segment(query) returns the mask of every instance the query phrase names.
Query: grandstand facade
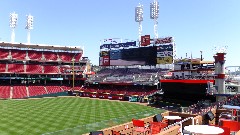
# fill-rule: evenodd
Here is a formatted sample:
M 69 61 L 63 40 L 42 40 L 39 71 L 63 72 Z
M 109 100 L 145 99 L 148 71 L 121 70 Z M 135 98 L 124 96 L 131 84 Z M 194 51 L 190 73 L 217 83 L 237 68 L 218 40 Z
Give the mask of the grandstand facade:
M 85 79 L 84 74 L 88 60 L 87 57 L 82 57 L 83 51 L 81 48 L 76 48 L 56 46 L 42 45 L 29 45 L 20 43 L 18 44 L 8 43 L 0 43 L 0 81 L 1 79 L 0 88 L 0 98 L 7 99 L 16 99 L 55 93 L 64 92 L 70 90 L 80 90 L 83 84 Z

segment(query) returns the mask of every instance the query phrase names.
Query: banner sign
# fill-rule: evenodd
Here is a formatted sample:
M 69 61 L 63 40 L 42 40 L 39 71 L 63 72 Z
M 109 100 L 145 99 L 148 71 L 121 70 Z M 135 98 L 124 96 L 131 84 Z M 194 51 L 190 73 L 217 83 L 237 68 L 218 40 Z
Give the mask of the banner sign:
M 146 36 L 141 36 L 141 46 L 146 46 L 150 45 L 150 35 L 144 35 Z
M 173 51 L 173 45 L 171 44 L 167 44 L 169 45 L 163 45 L 157 46 L 157 51 Z
M 166 44 L 174 42 L 173 41 L 173 37 L 167 37 L 163 38 L 160 38 L 156 39 L 155 44 Z
M 109 66 L 110 64 L 110 60 L 109 56 L 103 56 L 102 59 L 102 65 L 105 66 Z
M 169 57 L 162 57 L 156 58 L 156 64 L 172 64 L 173 62 L 173 57 L 167 56 Z
M 109 52 L 107 51 L 101 51 L 100 53 L 100 57 L 105 56 L 109 56 Z
M 100 46 L 100 49 L 112 49 L 119 48 L 124 47 L 122 48 L 127 48 L 131 46 L 136 46 L 136 41 L 132 42 L 121 43 L 115 44 L 104 44 Z

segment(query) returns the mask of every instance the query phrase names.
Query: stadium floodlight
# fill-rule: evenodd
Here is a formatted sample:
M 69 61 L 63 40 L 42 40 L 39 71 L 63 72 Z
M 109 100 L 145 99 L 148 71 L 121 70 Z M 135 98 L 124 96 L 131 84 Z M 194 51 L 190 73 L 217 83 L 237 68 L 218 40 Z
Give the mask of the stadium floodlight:
M 158 37 L 158 32 L 157 28 L 158 22 L 157 21 L 159 14 L 159 4 L 157 0 L 154 0 L 154 2 L 150 3 L 150 19 L 154 19 L 154 36 L 156 40 Z
M 13 13 L 10 13 L 10 27 L 12 31 L 11 36 L 11 42 L 13 43 L 15 39 L 15 31 L 14 30 L 16 27 L 17 26 L 18 14 L 17 15 L 14 11 Z
M 139 43 L 141 40 L 142 28 L 143 14 L 143 4 L 142 6 L 139 2 L 139 4 L 136 8 L 135 6 L 135 21 L 139 23 L 138 33 L 139 35 Z
M 28 16 L 27 14 L 27 23 L 25 29 L 29 30 L 28 31 L 27 38 L 27 43 L 30 43 L 30 30 L 33 29 L 33 16 L 29 14 Z

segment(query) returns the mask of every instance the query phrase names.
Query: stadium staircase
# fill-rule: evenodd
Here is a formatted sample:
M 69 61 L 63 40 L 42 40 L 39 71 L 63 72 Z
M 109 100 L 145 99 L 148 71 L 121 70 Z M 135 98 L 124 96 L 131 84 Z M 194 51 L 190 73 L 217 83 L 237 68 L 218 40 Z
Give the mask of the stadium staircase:
M 10 90 L 10 99 L 12 99 L 13 95 L 13 87 L 11 85 Z
M 48 92 L 46 87 L 44 85 L 44 90 L 45 90 L 48 95 L 50 93 Z
M 27 97 L 29 97 L 29 91 L 28 87 L 26 87 Z

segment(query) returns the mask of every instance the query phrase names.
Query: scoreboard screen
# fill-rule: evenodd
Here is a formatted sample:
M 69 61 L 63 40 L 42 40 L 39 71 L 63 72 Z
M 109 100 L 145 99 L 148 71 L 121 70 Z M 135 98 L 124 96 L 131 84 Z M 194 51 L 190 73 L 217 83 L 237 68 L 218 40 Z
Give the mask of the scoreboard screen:
M 99 65 L 102 66 L 121 66 L 140 65 L 147 65 L 166 64 L 171 64 L 173 61 L 173 45 L 171 44 L 169 45 L 163 45 L 153 46 L 143 47 L 124 49 L 111 50 L 105 51 L 101 51 L 99 55 Z

